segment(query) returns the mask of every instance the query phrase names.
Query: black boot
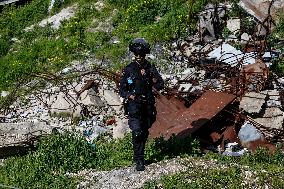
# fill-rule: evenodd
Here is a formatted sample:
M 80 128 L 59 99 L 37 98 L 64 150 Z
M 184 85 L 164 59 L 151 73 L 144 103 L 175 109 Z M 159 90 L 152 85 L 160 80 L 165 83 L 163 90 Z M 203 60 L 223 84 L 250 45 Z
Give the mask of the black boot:
M 137 160 L 136 163 L 136 167 L 135 167 L 137 171 L 144 171 L 145 169 L 145 164 L 143 160 Z

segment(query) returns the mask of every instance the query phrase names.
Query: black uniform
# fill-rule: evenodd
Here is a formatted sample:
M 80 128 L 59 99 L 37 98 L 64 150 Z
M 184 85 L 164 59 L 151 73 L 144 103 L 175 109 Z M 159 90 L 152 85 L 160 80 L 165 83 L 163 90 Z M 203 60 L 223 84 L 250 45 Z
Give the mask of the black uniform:
M 124 68 L 122 77 L 120 81 L 120 96 L 125 99 L 125 109 L 128 115 L 128 122 L 129 126 L 132 131 L 132 138 L 134 154 L 134 161 L 144 161 L 144 154 L 145 144 L 149 134 L 148 130 L 156 120 L 156 116 L 155 99 L 152 87 L 158 90 L 162 90 L 164 83 L 160 75 L 154 65 L 150 64 L 148 61 L 144 60 L 144 62 L 141 66 L 138 62 L 133 62 Z M 129 95 L 136 95 L 134 100 L 129 99 Z M 145 75 L 140 74 L 142 69 L 145 69 Z

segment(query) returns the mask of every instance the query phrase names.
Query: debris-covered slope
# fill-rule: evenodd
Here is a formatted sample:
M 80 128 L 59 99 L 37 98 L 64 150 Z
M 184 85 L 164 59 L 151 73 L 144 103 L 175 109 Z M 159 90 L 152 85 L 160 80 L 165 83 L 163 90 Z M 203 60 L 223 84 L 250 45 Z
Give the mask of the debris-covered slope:
M 158 112 L 157 120 L 151 129 L 151 138 L 163 136 L 168 140 L 173 134 L 180 138 L 190 135 L 200 141 L 202 152 L 213 151 L 226 156 L 243 156 L 247 151 L 255 152 L 258 147 L 263 147 L 274 153 L 281 148 L 283 141 L 283 81 L 282 74 L 283 50 L 281 38 L 282 21 L 274 11 L 283 9 L 283 1 L 262 2 L 269 8 L 263 10 L 259 4 L 253 6 L 247 1 L 208 4 L 204 1 L 187 2 L 183 1 L 111 1 L 51 1 L 49 5 L 45 3 L 38 12 L 39 16 L 33 15 L 13 31 L 13 24 L 24 21 L 15 16 L 18 10 L 20 15 L 28 15 L 40 0 L 21 6 L 3 9 L 0 18 L 1 23 L 7 23 L 6 29 L 0 29 L 0 43 L 3 44 L 0 53 L 0 95 L 0 140 L 0 157 L 6 157 L 19 152 L 7 153 L 17 148 L 27 151 L 36 147 L 40 136 L 69 131 L 83 137 L 91 145 L 96 146 L 98 136 L 107 136 L 108 140 L 123 138 L 129 130 L 121 99 L 117 92 L 121 68 L 132 60 L 132 55 L 127 48 L 129 41 L 136 37 L 144 37 L 152 44 L 151 52 L 146 58 L 157 66 L 166 84 L 166 88 L 157 94 L 156 102 Z M 171 161 L 162 163 L 152 164 L 145 173 L 134 173 L 131 167 L 107 172 L 99 172 L 92 169 L 77 173 L 87 178 L 85 187 L 121 187 L 140 187 L 152 176 L 159 179 L 161 175 L 187 170 L 190 166 L 184 166 L 183 160 Z M 136 184 L 131 178 L 136 176 L 144 181 Z M 243 177 L 246 172 L 240 171 L 235 178 Z M 120 183 L 117 178 L 126 181 Z M 156 176 L 155 169 L 160 169 Z M 110 160 L 111 165 L 116 165 Z M 261 13 L 261 17 L 255 13 Z

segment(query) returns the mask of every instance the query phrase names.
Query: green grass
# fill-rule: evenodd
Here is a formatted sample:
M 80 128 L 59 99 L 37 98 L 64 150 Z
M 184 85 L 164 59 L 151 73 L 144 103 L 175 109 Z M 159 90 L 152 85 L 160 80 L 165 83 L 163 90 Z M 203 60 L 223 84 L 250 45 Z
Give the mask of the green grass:
M 80 179 L 80 178 L 66 176 L 66 173 L 74 173 L 80 170 L 91 168 L 99 170 L 110 170 L 118 167 L 129 166 L 133 164 L 132 159 L 133 153 L 132 149 L 131 136 L 129 135 L 122 139 L 118 140 L 110 140 L 105 136 L 101 136 L 94 141 L 94 145 L 90 145 L 86 140 L 81 137 L 74 134 L 67 133 L 65 134 L 54 134 L 41 140 L 36 151 L 31 151 L 26 155 L 22 157 L 13 157 L 8 159 L 4 162 L 4 166 L 0 166 L 0 183 L 5 185 L 14 186 L 22 188 L 74 188 Z M 198 154 L 198 143 L 189 138 L 181 145 L 180 141 L 173 137 L 173 138 L 168 141 L 161 139 L 148 142 L 146 149 L 146 157 L 150 162 L 154 162 L 169 158 L 176 155 L 183 156 L 195 155 Z M 165 149 L 168 145 L 172 148 Z M 184 148 L 185 144 L 188 148 Z
M 219 169 L 221 170 L 215 169 L 203 170 L 203 168 L 196 168 L 190 169 L 185 172 L 179 173 L 172 175 L 168 176 L 164 176 L 160 181 L 156 181 L 145 184 L 144 189 L 154 189 L 157 185 L 161 186 L 165 189 L 186 189 L 190 188 L 195 189 L 207 189 L 212 188 L 216 189 L 231 188 L 244 188 L 241 184 L 241 173 L 240 169 L 236 167 L 225 169 Z
M 193 159 L 187 160 L 188 162 L 183 164 L 188 165 L 188 170 L 178 173 L 164 176 L 158 180 L 149 182 L 144 185 L 146 189 L 161 187 L 165 189 L 176 188 L 242 188 L 263 188 L 268 185 L 271 188 L 283 188 L 284 168 L 283 164 L 284 158 L 284 153 L 279 151 L 274 154 L 269 154 L 267 150 L 263 149 L 258 149 L 255 154 L 246 154 L 245 156 L 235 157 L 221 156 L 215 153 L 210 153 L 203 157 L 196 158 L 196 162 L 201 161 L 208 166 L 206 166 L 190 164 Z M 216 160 L 213 166 L 209 160 L 213 159 Z M 247 174 L 252 175 L 248 178 Z
M 33 31 L 25 32 L 23 29 L 42 20 L 48 16 L 47 9 L 49 2 L 44 0 L 35 0 L 25 5 L 17 7 L 13 6 L 6 6 L 0 16 L 0 22 L 3 27 L 0 27 L 0 63 L 2 70 L 0 73 L 0 90 L 11 90 L 11 87 L 20 80 L 28 82 L 33 79 L 35 74 L 46 71 L 54 73 L 66 66 L 73 60 L 78 60 L 86 58 L 90 55 L 100 59 L 106 60 L 117 69 L 121 68 L 120 64 L 126 55 L 128 43 L 135 37 L 144 37 L 152 42 L 170 41 L 186 35 L 189 33 L 188 26 L 192 31 L 197 20 L 195 17 L 189 18 L 188 13 L 188 7 L 192 7 L 193 14 L 199 11 L 208 2 L 204 0 L 195 1 L 195 3 L 188 1 L 160 0 L 156 1 L 150 0 L 144 1 L 138 0 L 123 2 L 110 0 L 105 2 L 105 6 L 103 10 L 99 11 L 95 9 L 95 4 L 98 0 L 68 0 L 61 4 L 56 1 L 52 14 L 60 11 L 63 7 L 77 3 L 78 7 L 76 15 L 68 21 L 64 21 L 59 30 L 54 30 L 48 26 L 44 28 L 35 27 Z M 90 27 L 94 28 L 96 25 L 94 18 L 99 22 L 104 22 L 106 18 L 111 18 L 115 30 L 111 33 L 99 31 L 93 33 L 89 31 Z M 113 37 L 117 37 L 121 42 L 120 44 L 112 44 L 108 41 Z M 19 42 L 14 42 L 11 38 L 17 38 Z M 159 22 L 156 21 L 157 17 L 162 17 Z M 113 13 L 114 9 L 118 9 L 116 14 Z
M 80 137 L 78 137 L 72 134 L 66 134 L 64 135 L 52 135 L 51 137 L 45 138 L 39 143 L 38 149 L 34 152 L 30 152 L 26 155 L 22 157 L 16 157 L 10 158 L 5 161 L 4 166 L 0 166 L 0 183 L 11 186 L 14 186 L 22 188 L 67 188 L 74 188 L 76 183 L 76 178 L 70 178 L 64 174 L 67 172 L 75 172 L 84 168 L 91 168 L 95 163 L 95 152 L 92 146 L 90 145 Z
M 54 134 L 41 140 L 36 151 L 31 151 L 25 156 L 8 158 L 0 168 L 0 183 L 5 185 L 23 188 L 75 188 L 79 181 L 83 179 L 78 177 L 70 177 L 67 173 L 75 173 L 80 170 L 92 168 L 98 170 L 111 170 L 115 168 L 123 167 L 132 165 L 132 149 L 131 136 L 129 135 L 122 139 L 116 140 L 112 140 L 106 135 L 102 135 L 94 141 L 94 145 L 90 145 L 81 137 L 74 134 L 67 133 L 63 134 Z M 165 176 L 158 180 L 149 182 L 145 184 L 144 188 L 156 188 L 156 186 L 163 186 L 163 188 L 243 188 L 243 183 L 245 172 L 248 171 L 253 174 L 253 178 L 257 178 L 256 186 L 261 186 L 268 185 L 275 188 L 280 188 L 284 186 L 283 178 L 284 168 L 283 164 L 284 158 L 283 153 L 278 152 L 272 155 L 266 151 L 261 149 L 255 154 L 249 154 L 239 157 L 227 157 L 212 153 L 208 154 L 204 157 L 200 157 L 199 146 L 197 141 L 189 137 L 184 139 L 180 139 L 173 137 L 166 141 L 160 138 L 147 142 L 146 149 L 146 159 L 150 162 L 156 162 L 177 157 L 185 158 L 182 164 L 188 167 L 187 171 Z M 194 164 L 190 161 L 203 162 L 202 164 Z M 209 159 L 215 159 L 214 163 L 210 162 Z

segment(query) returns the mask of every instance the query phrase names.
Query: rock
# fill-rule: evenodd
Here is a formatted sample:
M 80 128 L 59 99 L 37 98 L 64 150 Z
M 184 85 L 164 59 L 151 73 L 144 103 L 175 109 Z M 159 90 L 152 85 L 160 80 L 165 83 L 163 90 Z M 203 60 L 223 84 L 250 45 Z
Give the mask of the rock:
M 50 14 L 51 11 L 54 5 L 55 1 L 56 0 L 51 0 L 48 8 L 48 13 Z
M 43 20 L 38 24 L 39 26 L 44 27 L 48 25 L 49 24 L 51 24 L 51 27 L 55 29 L 58 29 L 60 26 L 62 21 L 64 20 L 68 20 L 74 16 L 75 14 L 76 8 L 77 10 L 77 5 L 74 5 L 63 9 L 57 14 L 53 16 Z M 29 31 L 33 29 L 34 27 L 34 25 L 31 26 L 26 28 L 25 27 L 24 31 Z
M 121 42 L 119 40 L 115 40 L 111 43 L 115 44 L 119 44 Z
M 251 38 L 249 34 L 245 33 L 244 32 L 241 36 L 241 42 L 246 44 L 250 39 Z
M 128 120 L 126 119 L 118 119 L 114 127 L 113 128 L 113 138 L 117 139 L 118 138 L 123 138 L 128 131 L 130 130 L 128 124 Z
M 48 24 L 51 23 L 51 27 L 55 28 L 53 29 L 58 29 L 60 26 L 62 21 L 64 20 L 68 20 L 74 16 L 75 14 L 75 10 L 77 9 L 77 5 L 75 5 L 63 9 L 57 14 L 47 19 L 42 20 L 39 24 L 39 26 L 44 27 Z
M 71 67 L 66 67 L 68 68 L 64 68 L 61 72 L 63 74 L 65 74 L 73 70 L 72 69 Z
M 227 27 L 229 30 L 230 31 L 233 33 L 235 33 L 240 30 L 241 25 L 240 20 L 239 18 L 232 18 L 228 20 L 227 21 Z

